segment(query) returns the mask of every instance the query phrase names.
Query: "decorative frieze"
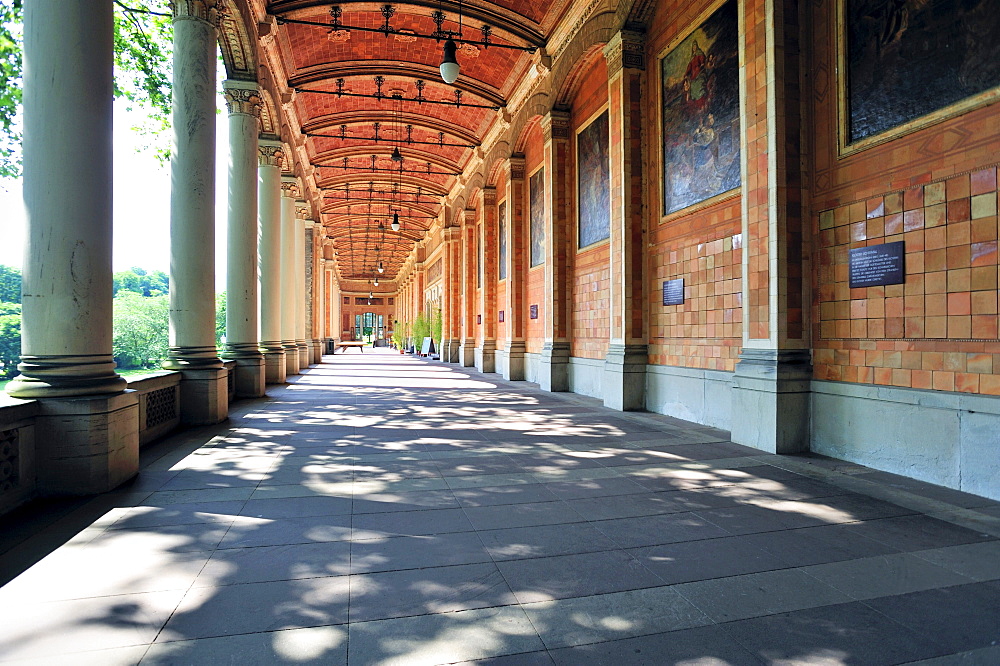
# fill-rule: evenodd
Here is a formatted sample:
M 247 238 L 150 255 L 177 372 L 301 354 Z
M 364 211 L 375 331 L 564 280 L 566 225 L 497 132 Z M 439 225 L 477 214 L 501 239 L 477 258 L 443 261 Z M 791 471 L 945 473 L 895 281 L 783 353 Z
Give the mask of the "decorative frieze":
M 497 202 L 496 187 L 483 187 L 483 193 L 484 205 L 489 206 L 495 206 Z

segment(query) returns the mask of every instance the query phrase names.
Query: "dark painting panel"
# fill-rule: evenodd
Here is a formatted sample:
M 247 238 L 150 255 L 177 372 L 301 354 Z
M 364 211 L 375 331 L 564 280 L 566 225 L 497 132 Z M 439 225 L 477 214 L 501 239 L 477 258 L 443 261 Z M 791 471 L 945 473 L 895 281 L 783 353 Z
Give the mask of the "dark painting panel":
M 545 259 L 545 213 L 544 196 L 545 192 L 544 173 L 543 167 L 530 177 L 529 182 L 530 217 L 530 267 L 534 267 L 543 263 Z
M 506 202 L 500 202 L 498 210 L 498 258 L 499 264 L 498 271 L 500 280 L 507 279 L 507 237 Z
M 663 142 L 664 214 L 672 213 L 738 187 L 740 183 L 740 138 L 738 34 L 737 2 L 729 0 L 661 60 Z
M 497 212 L 498 221 L 497 226 L 497 256 L 500 263 L 500 280 L 507 280 L 507 202 L 505 201 L 500 203 L 500 208 Z
M 873 136 L 1000 85 L 1000 7 L 995 0 L 846 0 L 848 143 Z
M 484 264 L 483 231 L 483 226 L 479 225 L 476 230 L 476 253 L 477 275 L 477 288 L 481 288 L 483 280 Z
M 608 238 L 610 234 L 610 169 L 609 146 L 609 113 L 605 111 L 577 135 L 579 220 L 578 239 L 578 246 L 582 248 Z

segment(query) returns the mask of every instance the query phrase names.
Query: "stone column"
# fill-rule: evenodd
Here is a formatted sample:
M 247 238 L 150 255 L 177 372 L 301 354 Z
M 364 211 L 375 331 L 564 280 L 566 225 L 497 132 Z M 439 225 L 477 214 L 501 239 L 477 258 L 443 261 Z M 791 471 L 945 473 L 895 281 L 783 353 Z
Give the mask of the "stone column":
M 618 410 L 637 410 L 645 408 L 645 373 L 648 360 L 646 338 L 645 306 L 643 292 L 644 261 L 642 203 L 644 195 L 642 166 L 644 150 L 642 132 L 643 83 L 645 75 L 644 43 L 641 34 L 623 31 L 613 36 L 603 50 L 608 66 L 609 117 L 611 176 L 610 282 L 610 338 L 604 373 L 604 405 Z
M 174 34 L 173 70 L 173 115 L 174 143 L 171 164 L 171 184 L 170 347 L 163 368 L 181 371 L 181 421 L 188 424 L 210 424 L 225 420 L 228 410 L 228 372 L 218 355 L 215 337 L 215 241 L 215 143 L 217 24 L 218 20 L 216 0 L 172 2 Z
M 296 219 L 295 200 L 299 190 L 297 178 L 282 175 L 281 222 L 281 238 L 280 242 L 281 254 L 281 316 L 282 344 L 285 352 L 286 376 L 299 374 L 300 366 L 299 348 L 296 339 L 297 332 L 296 319 L 297 310 L 296 305 L 296 256 L 298 220 Z
M 809 449 L 811 364 L 803 267 L 802 178 L 800 162 L 799 55 L 797 12 L 786 10 L 786 2 L 746 2 L 746 31 L 741 36 L 741 64 L 740 68 L 743 250 L 743 349 L 735 369 L 732 414 L 753 416 L 732 420 L 732 441 L 773 453 L 791 453 Z
M 322 301 L 323 285 L 321 233 L 322 227 L 321 222 L 314 222 L 310 233 L 307 237 L 307 286 L 310 296 L 307 308 L 307 318 L 308 322 L 307 333 L 311 338 L 312 363 L 317 364 L 321 362 L 322 352 L 322 337 L 323 305 Z
M 477 353 L 477 368 L 482 372 L 496 372 L 496 346 L 497 316 L 496 295 L 498 275 L 497 266 L 498 245 L 496 241 L 497 227 L 496 187 L 484 187 L 482 195 L 483 208 L 481 237 L 483 266 L 481 269 L 483 278 L 480 296 L 479 311 L 482 315 L 481 334 L 481 343 Z
M 476 274 L 476 211 L 472 209 L 465 209 L 462 230 L 463 256 L 462 287 L 462 339 L 459 351 L 459 361 L 463 367 L 474 367 L 476 320 L 475 316 L 476 304 L 475 294 Z
M 265 363 L 265 380 L 267 384 L 284 383 L 286 379 L 286 364 L 284 348 L 282 342 L 281 309 L 281 179 L 282 145 L 279 141 L 261 139 L 258 154 L 258 219 L 260 227 L 259 244 L 259 275 L 261 320 L 260 325 L 260 347 Z
M 460 243 L 461 233 L 459 227 L 449 227 L 442 230 L 445 246 L 443 254 L 443 287 L 442 299 L 443 335 L 441 360 L 450 363 L 456 363 L 459 357 L 460 313 Z
M 223 85 L 229 114 L 230 154 L 228 201 L 227 289 L 226 294 L 226 342 L 222 357 L 236 361 L 235 376 L 235 392 L 238 397 L 262 397 L 265 390 L 264 359 L 259 349 L 259 323 L 257 277 L 258 254 L 257 207 L 258 194 L 257 187 L 259 112 L 261 102 L 256 82 L 226 80 Z
M 572 174 L 568 166 L 570 162 L 570 117 L 567 111 L 553 110 L 542 119 L 542 129 L 544 141 L 545 189 L 545 251 L 544 282 L 545 286 L 544 307 L 545 314 L 543 347 L 541 357 L 539 383 L 541 389 L 552 391 L 569 391 L 569 365 L 570 347 L 568 334 L 570 293 L 565 293 L 569 285 L 569 263 L 568 240 L 571 210 Z
M 112 3 L 107 0 L 35 0 L 24 5 L 24 198 L 28 223 L 23 272 L 22 338 L 20 374 L 5 389 L 14 397 L 39 399 L 34 435 L 35 484 L 12 488 L 10 493 L 85 494 L 108 491 L 136 474 L 138 467 L 138 406 L 136 394 L 126 390 L 126 381 L 116 374 L 112 353 Z
M 505 317 L 508 331 L 506 353 L 506 361 L 503 374 L 505 380 L 525 380 L 526 328 L 526 303 L 525 298 L 527 267 L 525 200 L 526 196 L 525 161 L 523 155 L 514 155 L 507 160 L 505 166 L 507 201 L 507 285 L 505 309 Z
M 311 363 L 311 350 L 308 339 L 306 310 L 307 304 L 306 276 L 305 272 L 306 260 L 306 244 L 305 237 L 306 233 L 311 233 L 311 221 L 307 219 L 309 209 L 305 201 L 299 200 L 296 204 L 296 218 L 294 239 L 295 243 L 294 258 L 294 277 L 295 281 L 294 290 L 295 314 L 295 341 L 298 348 L 300 369 L 307 369 Z
M 328 335 L 328 327 L 327 320 L 328 306 L 326 300 L 327 295 L 326 290 L 326 261 L 321 255 L 317 262 L 317 272 L 313 280 L 318 280 L 318 290 L 317 309 L 318 324 L 316 334 L 317 341 L 319 345 L 318 351 L 320 358 L 316 361 L 320 363 L 322 355 L 325 353 L 325 341 Z

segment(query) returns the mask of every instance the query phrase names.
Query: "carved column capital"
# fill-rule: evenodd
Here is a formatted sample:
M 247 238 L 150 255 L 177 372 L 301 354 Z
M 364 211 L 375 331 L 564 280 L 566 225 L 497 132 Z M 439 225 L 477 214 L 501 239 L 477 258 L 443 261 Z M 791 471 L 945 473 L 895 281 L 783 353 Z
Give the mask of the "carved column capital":
M 570 112 L 557 109 L 553 109 L 541 119 L 541 127 L 544 141 L 548 142 L 554 140 L 569 140 L 571 131 L 570 124 Z
M 282 176 L 281 188 L 283 197 L 295 199 L 299 198 L 300 187 L 297 178 L 290 176 Z
M 496 205 L 497 201 L 496 187 L 491 186 L 483 187 L 483 197 L 484 205 L 491 206 Z
M 637 32 L 622 30 L 615 34 L 603 49 L 607 64 L 609 78 L 613 76 L 624 69 L 645 70 L 645 61 L 644 36 Z
M 225 80 L 223 84 L 223 92 L 226 102 L 228 113 L 232 115 L 236 114 L 251 115 L 259 119 L 262 102 L 258 85 L 254 82 L 234 80 Z
M 224 3 L 220 0 L 171 0 L 170 7 L 174 20 L 190 18 L 199 19 L 207 22 L 215 27 L 219 26 L 222 16 L 225 12 Z
M 281 168 L 284 160 L 283 145 L 279 142 L 269 140 L 261 139 L 258 148 L 258 166 L 271 166 Z
M 477 210 L 473 208 L 468 208 L 464 210 L 464 221 L 466 225 L 473 226 L 477 224 Z
M 506 160 L 504 167 L 510 180 L 523 180 L 526 175 L 526 162 L 523 155 L 519 155 L 517 156 L 512 156 Z

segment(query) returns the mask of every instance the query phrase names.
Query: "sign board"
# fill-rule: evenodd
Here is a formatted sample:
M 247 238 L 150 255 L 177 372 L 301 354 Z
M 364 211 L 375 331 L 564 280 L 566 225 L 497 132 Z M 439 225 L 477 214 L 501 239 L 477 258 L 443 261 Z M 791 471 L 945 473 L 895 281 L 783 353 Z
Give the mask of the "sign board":
M 904 259 L 905 253 L 905 246 L 903 240 L 879 245 L 850 249 L 849 254 L 849 288 L 855 288 L 905 283 Z
M 662 282 L 662 303 L 664 306 L 671 305 L 680 305 L 684 304 L 684 278 L 679 278 Z
M 432 337 L 424 337 L 423 341 L 420 354 L 425 356 L 436 352 Z
M 538 319 L 538 304 L 533 304 L 529 306 L 529 319 Z

